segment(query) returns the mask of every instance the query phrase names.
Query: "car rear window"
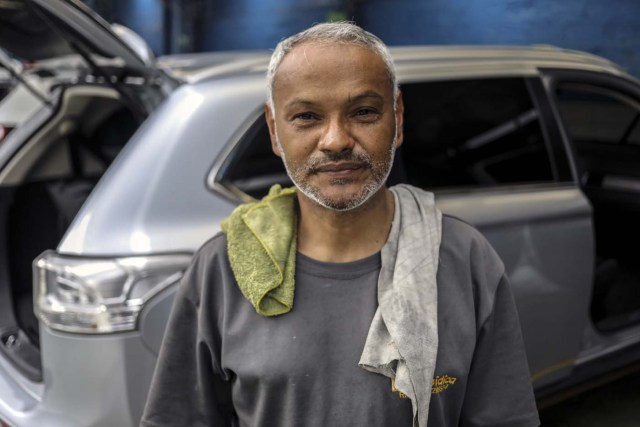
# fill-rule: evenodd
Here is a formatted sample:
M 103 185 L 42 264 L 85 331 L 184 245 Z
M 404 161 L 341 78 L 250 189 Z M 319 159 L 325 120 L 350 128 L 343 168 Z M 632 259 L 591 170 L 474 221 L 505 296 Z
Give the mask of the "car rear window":
M 553 181 L 553 173 L 537 110 L 532 101 L 524 79 L 518 78 L 500 78 L 408 84 L 402 87 L 405 104 L 405 143 L 402 153 L 407 179 L 410 183 L 425 188 L 482 186 Z

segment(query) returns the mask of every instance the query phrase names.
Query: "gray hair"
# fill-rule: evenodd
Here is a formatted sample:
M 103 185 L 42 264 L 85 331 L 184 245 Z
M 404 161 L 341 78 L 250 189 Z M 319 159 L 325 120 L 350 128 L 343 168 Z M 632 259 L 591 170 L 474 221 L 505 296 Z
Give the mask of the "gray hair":
M 278 43 L 271 57 L 266 76 L 267 82 L 268 97 L 267 101 L 270 108 L 274 109 L 273 98 L 273 85 L 276 72 L 284 57 L 296 46 L 305 42 L 338 43 L 356 45 L 370 50 L 380 56 L 386 66 L 389 78 L 393 88 L 393 98 L 396 99 L 399 91 L 395 70 L 394 62 L 387 47 L 378 37 L 350 22 L 334 22 L 317 24 L 304 31 L 291 36 Z

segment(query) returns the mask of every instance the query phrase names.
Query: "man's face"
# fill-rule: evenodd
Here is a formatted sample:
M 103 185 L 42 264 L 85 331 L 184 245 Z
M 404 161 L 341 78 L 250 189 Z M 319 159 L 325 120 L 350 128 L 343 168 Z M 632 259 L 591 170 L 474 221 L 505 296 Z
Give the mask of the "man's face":
M 370 50 L 355 45 L 306 43 L 293 48 L 280 64 L 274 79 L 273 98 L 274 112 L 267 106 L 266 113 L 274 153 L 282 158 L 289 175 L 303 196 L 327 208 L 344 211 L 359 207 L 382 188 L 392 166 L 394 149 L 402 143 L 402 100 L 399 96 L 394 112 L 393 88 L 383 60 Z

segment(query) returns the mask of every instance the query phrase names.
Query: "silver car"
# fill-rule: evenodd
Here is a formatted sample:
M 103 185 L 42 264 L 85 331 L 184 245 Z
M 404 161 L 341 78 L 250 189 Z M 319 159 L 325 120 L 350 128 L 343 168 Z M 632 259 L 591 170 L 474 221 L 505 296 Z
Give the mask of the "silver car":
M 0 426 L 134 426 L 139 421 L 176 287 L 193 251 L 219 230 L 219 224 L 237 204 L 262 196 L 273 183 L 290 184 L 280 160 L 272 154 L 263 115 L 268 52 L 194 54 L 154 59 L 140 41 L 122 29 L 115 30 L 77 2 L 61 0 L 0 1 L 0 43 L 5 52 L 22 61 L 54 63 L 56 57 L 74 58 L 58 62 L 63 69 L 38 112 L 11 132 L 0 149 Z M 389 183 L 408 182 L 435 192 L 440 209 L 474 224 L 487 236 L 506 264 L 519 310 L 534 388 L 541 398 L 635 361 L 640 356 L 640 277 L 635 248 L 640 236 L 640 83 L 613 63 L 592 55 L 549 47 L 410 47 L 393 49 L 406 107 L 404 138 Z

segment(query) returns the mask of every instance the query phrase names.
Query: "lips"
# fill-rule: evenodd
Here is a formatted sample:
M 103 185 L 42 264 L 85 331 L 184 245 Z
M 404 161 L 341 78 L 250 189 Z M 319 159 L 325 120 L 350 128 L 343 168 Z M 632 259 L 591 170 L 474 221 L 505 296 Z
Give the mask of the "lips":
M 359 162 L 339 162 L 335 163 L 327 163 L 316 167 L 314 171 L 316 173 L 345 174 L 367 168 L 367 164 Z

